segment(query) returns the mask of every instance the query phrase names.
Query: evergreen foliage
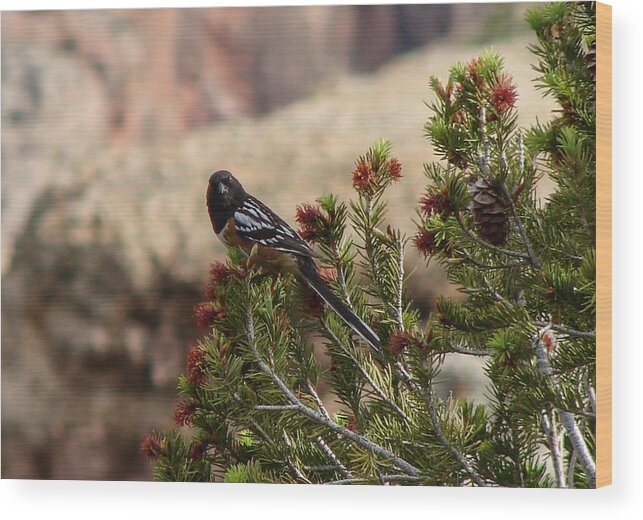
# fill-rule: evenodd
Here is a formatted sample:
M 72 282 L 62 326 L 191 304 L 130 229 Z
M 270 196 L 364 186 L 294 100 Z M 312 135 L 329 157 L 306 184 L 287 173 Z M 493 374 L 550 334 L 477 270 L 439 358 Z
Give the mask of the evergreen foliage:
M 290 275 L 270 276 L 234 250 L 225 264 L 213 264 L 207 302 L 197 308 L 197 319 L 209 332 L 188 354 L 188 371 L 179 380 L 180 399 L 175 416 L 177 426 L 191 425 L 190 436 L 175 432 L 147 437 L 142 448 L 156 462 L 155 477 L 159 480 L 242 482 L 547 487 L 593 487 L 595 483 L 595 167 L 595 7 L 593 3 L 553 3 L 528 12 L 527 20 L 539 39 L 533 49 L 539 87 L 559 104 L 552 120 L 524 130 L 517 128 L 516 90 L 499 54 L 487 51 L 469 62 L 453 65 L 446 82 L 432 76 L 429 86 L 436 94 L 424 132 L 441 161 L 425 165 L 428 186 L 418 209 L 418 232 L 412 242 L 425 257 L 441 263 L 464 298 L 438 300 L 436 309 L 423 323 L 405 293 L 404 251 L 408 239 L 386 224 L 385 190 L 401 177 L 399 163 L 385 140 L 357 160 L 352 180 L 356 195 L 346 204 L 331 194 L 297 208 L 302 236 L 318 247 L 323 275 L 331 286 L 381 337 L 383 348 L 375 351 L 353 336 L 345 324 Z M 439 399 L 434 390 L 446 355 L 474 355 L 486 359 L 487 403 L 482 405 L 463 399 Z M 316 390 L 324 379 L 343 411 L 330 415 Z M 321 338 L 331 367 L 323 372 L 311 346 L 314 337 Z M 541 200 L 536 185 L 545 175 L 554 183 L 553 192 Z

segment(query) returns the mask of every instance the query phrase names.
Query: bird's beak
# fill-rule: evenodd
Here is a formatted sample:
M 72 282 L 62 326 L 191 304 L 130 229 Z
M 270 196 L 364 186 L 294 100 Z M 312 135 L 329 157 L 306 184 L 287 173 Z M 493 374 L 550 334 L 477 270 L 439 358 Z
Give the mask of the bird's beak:
M 224 194 L 228 192 L 229 188 L 222 182 L 220 182 L 217 189 L 218 189 L 218 192 L 223 195 Z

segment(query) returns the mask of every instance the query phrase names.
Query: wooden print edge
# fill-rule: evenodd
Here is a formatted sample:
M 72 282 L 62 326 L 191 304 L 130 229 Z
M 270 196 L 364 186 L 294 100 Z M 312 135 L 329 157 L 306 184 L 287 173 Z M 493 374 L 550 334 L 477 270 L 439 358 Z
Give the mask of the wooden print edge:
M 612 230 L 611 226 L 612 160 L 612 6 L 597 2 L 596 48 L 597 94 L 596 140 L 597 174 L 596 186 L 597 264 L 596 270 L 597 284 L 597 311 L 596 324 L 597 336 L 596 347 L 597 351 L 596 380 L 596 461 L 597 475 L 596 486 L 600 487 L 612 484 L 612 292 Z

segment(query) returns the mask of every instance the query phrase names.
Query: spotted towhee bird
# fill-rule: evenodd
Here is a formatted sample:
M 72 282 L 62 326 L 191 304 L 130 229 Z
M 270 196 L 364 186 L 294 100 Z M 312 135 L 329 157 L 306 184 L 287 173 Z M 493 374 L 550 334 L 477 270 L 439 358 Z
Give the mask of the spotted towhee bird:
M 228 247 L 237 246 L 247 255 L 257 246 L 256 259 L 257 264 L 273 272 L 290 272 L 302 279 L 358 334 L 375 348 L 380 349 L 380 339 L 366 323 L 361 319 L 336 295 L 331 290 L 321 277 L 313 259 L 319 257 L 295 230 L 263 203 L 245 191 L 240 183 L 229 171 L 221 170 L 211 175 L 207 191 L 207 208 L 214 231 L 220 240 Z

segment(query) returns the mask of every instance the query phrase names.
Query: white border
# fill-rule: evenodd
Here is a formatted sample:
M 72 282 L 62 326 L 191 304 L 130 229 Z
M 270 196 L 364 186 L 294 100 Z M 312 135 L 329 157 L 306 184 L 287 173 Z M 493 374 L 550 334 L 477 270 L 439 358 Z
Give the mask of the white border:
M 613 180 L 614 262 L 613 313 L 614 406 L 613 486 L 596 491 L 511 490 L 505 489 L 387 488 L 367 487 L 337 488 L 305 486 L 215 485 L 68 481 L 0 481 L 0 508 L 6 518 L 91 519 L 151 518 L 202 519 L 216 518 L 261 519 L 265 518 L 342 519 L 382 518 L 397 519 L 433 518 L 442 520 L 515 518 L 521 520 L 571 518 L 635 518 L 643 512 L 640 437 L 642 432 L 640 385 L 634 385 L 643 369 L 643 347 L 640 328 L 642 308 L 641 227 L 642 169 L 640 160 L 642 71 L 641 46 L 641 3 L 628 0 L 613 0 L 614 91 Z M 187 7 L 179 2 L 151 1 L 2 1 L 1 10 L 148 7 Z M 303 5 L 304 1 L 244 2 L 217 0 L 212 2 L 189 2 L 187 6 L 240 5 Z M 343 2 L 325 1 L 318 4 L 337 4 Z M 353 1 L 349 3 L 385 3 Z

